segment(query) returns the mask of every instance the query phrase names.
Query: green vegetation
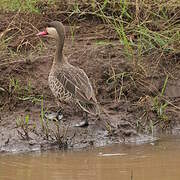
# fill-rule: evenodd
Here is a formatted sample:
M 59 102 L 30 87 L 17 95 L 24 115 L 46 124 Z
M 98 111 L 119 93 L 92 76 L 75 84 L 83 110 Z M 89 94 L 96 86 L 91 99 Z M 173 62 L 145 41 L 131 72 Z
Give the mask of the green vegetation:
M 23 118 L 22 117 L 18 118 L 17 117 L 16 124 L 17 128 L 19 128 L 23 131 L 22 132 L 18 130 L 18 132 L 21 137 L 22 138 L 28 140 L 30 139 L 29 132 L 32 130 L 30 126 L 29 121 L 30 119 L 28 118 L 30 118 L 28 114 Z
M 16 126 L 18 134 L 22 140 L 30 140 L 33 138 L 31 137 L 34 133 L 34 135 L 39 136 L 39 138 L 41 138 L 45 139 L 50 142 L 52 142 L 55 144 L 57 144 L 60 149 L 63 148 L 67 148 L 67 133 L 68 127 L 65 129 L 60 128 L 59 122 L 54 122 L 54 126 L 52 127 L 46 126 L 46 129 L 39 129 L 36 124 L 32 121 L 30 119 L 29 115 L 25 115 L 24 119 L 23 117 L 21 117 L 17 118 L 16 122 Z M 47 126 L 47 123 L 46 124 Z
M 166 114 L 165 113 L 166 109 L 168 105 L 168 102 L 163 98 L 164 96 L 165 91 L 167 84 L 168 80 L 168 76 L 167 75 L 163 86 L 163 87 L 159 96 L 155 96 L 153 100 L 153 107 L 154 111 L 157 113 L 158 118 L 165 121 L 166 120 L 168 120 L 168 118 Z
M 125 53 L 130 57 L 128 58 L 134 59 L 134 55 L 138 55 L 139 59 L 144 55 L 157 53 L 162 55 L 169 55 L 176 54 L 180 52 L 179 44 L 180 40 L 180 23 L 178 18 L 180 5 L 179 0 L 169 1 L 163 1 L 159 0 L 155 1 L 141 0 L 132 1 L 128 0 L 122 1 L 109 1 L 111 0 L 98 1 L 94 0 L 89 3 L 85 1 L 80 1 L 72 3 L 67 3 L 64 1 L 56 1 L 50 0 L 46 1 L 38 0 L 16 0 L 12 1 L 4 0 L 0 0 L 1 8 L 10 11 L 16 11 L 34 13 L 43 13 L 43 6 L 48 6 L 47 10 L 51 11 L 51 8 L 54 8 L 54 11 L 63 10 L 64 14 L 68 14 L 69 21 L 81 21 L 85 18 L 90 16 L 92 17 L 96 17 L 100 19 L 109 26 L 109 28 L 114 30 L 119 38 L 121 44 L 123 44 L 125 48 Z M 75 23 L 72 23 L 73 25 L 71 29 L 72 41 L 74 41 Z
M 114 29 L 118 36 L 121 43 L 125 46 L 125 50 L 126 54 L 134 55 L 138 53 L 139 57 L 145 54 L 154 52 L 166 54 L 180 53 L 179 45 L 180 37 L 180 33 L 178 30 L 180 27 L 179 16 L 179 12 L 180 4 L 178 0 L 170 1 L 163 1 L 159 0 L 155 1 L 140 0 L 132 1 L 128 0 L 122 1 L 109 1 L 111 0 L 97 1 L 95 0 L 90 3 L 92 4 L 84 3 L 84 5 L 81 1 L 77 2 L 70 7 L 69 16 L 77 16 L 81 19 L 90 14 L 99 18 L 105 23 L 109 25 L 109 28 Z M 59 5 L 57 2 L 57 6 Z
M 36 5 L 39 4 L 40 4 L 44 2 L 45 1 L 39 0 L 12 0 L 14 1 L 10 0 L 0 0 L 0 9 L 8 11 L 12 11 L 14 12 L 19 11 L 23 12 L 36 13 L 40 13 L 40 8 Z M 52 2 L 53 4 L 53 0 L 46 0 L 46 3 L 50 5 Z
M 30 101 L 34 103 L 42 101 L 41 100 L 41 96 L 39 95 L 34 95 L 32 89 L 30 80 L 29 82 L 28 80 L 26 85 L 24 85 L 22 84 L 19 79 L 11 78 L 10 77 L 9 84 L 9 89 L 7 90 L 9 95 L 17 97 L 17 99 L 24 101 Z

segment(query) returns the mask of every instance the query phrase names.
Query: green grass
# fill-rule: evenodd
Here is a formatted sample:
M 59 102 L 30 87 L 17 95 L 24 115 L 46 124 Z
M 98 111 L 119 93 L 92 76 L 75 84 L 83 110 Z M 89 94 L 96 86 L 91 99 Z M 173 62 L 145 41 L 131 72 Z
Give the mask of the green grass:
M 9 11 L 17 11 L 33 13 L 41 13 L 41 9 L 40 7 L 44 4 L 49 7 L 52 12 L 52 4 L 55 9 L 60 9 L 64 7 L 63 11 L 68 13 L 70 18 L 75 16 L 78 21 L 83 20 L 86 15 L 91 15 L 96 17 L 100 19 L 109 26 L 109 28 L 114 30 L 119 38 L 120 43 L 124 45 L 125 53 L 130 59 L 134 59 L 134 55 L 138 54 L 139 58 L 144 55 L 157 52 L 158 53 L 168 54 L 179 53 L 180 51 L 180 32 L 177 30 L 180 28 L 179 13 L 178 9 L 180 8 L 179 0 L 169 1 L 163 1 L 159 0 L 155 1 L 141 0 L 138 1 L 124 0 L 117 1 L 113 0 L 99 0 L 101 1 L 94 0 L 88 3 L 81 1 L 72 2 L 66 3 L 65 1 L 60 2 L 56 0 L 50 0 L 46 1 L 38 0 L 0 0 L 0 8 Z M 71 29 L 72 41 L 74 41 L 74 25 Z
M 9 95 L 10 95 L 19 100 L 24 101 L 29 101 L 33 103 L 37 103 L 41 102 L 42 96 L 43 95 L 34 95 L 34 92 L 32 90 L 31 81 L 27 81 L 26 85 L 25 83 L 24 85 L 19 79 L 15 78 L 13 78 L 13 77 L 9 79 L 9 85 L 7 90 Z
M 169 1 L 159 1 L 161 0 L 153 1 L 142 0 L 136 1 L 125 0 L 123 1 L 107 0 L 103 0 L 99 1 L 93 0 L 88 7 L 87 3 L 77 2 L 72 5 L 69 12 L 71 18 L 73 15 L 83 19 L 85 15 L 89 15 L 95 16 L 100 19 L 109 26 L 109 28 L 113 29 L 119 37 L 120 43 L 124 45 L 125 50 L 125 54 L 129 56 L 132 60 L 134 57 L 137 53 L 140 57 L 146 54 L 154 53 L 154 52 L 166 54 L 180 53 L 180 32 L 177 30 L 180 28 L 179 13 L 178 9 L 180 8 L 179 0 Z
M 45 1 L 39 0 L 0 0 L 0 9 L 7 10 L 5 11 L 10 11 L 14 12 L 20 10 L 22 12 L 36 13 L 40 13 L 40 9 L 37 5 L 38 3 L 42 3 Z M 47 0 L 46 3 L 49 4 L 53 3 L 55 1 L 51 0 Z
M 168 75 L 167 75 L 164 82 L 162 89 L 159 96 L 158 95 L 153 98 L 153 109 L 157 114 L 157 115 L 160 120 L 166 121 L 168 120 L 168 116 L 166 115 L 166 111 L 169 104 L 166 100 L 165 101 L 163 97 L 165 92 L 165 91 L 168 81 L 168 77 L 169 79 Z
M 22 131 L 22 132 L 18 130 L 18 134 L 22 137 L 21 138 L 28 140 L 30 139 L 29 134 L 29 133 L 31 130 L 30 123 L 29 125 L 30 117 L 27 113 L 24 118 L 20 117 L 16 119 L 16 127 L 21 129 Z

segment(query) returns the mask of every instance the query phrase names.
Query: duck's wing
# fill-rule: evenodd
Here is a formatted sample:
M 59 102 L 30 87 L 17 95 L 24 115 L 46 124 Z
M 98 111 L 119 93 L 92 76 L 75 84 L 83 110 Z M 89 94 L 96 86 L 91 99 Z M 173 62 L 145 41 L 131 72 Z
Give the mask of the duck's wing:
M 89 79 L 86 74 L 82 69 L 73 66 L 69 66 L 66 68 L 67 67 L 62 68 L 60 73 L 57 76 L 58 79 L 65 89 L 73 95 L 77 100 L 89 103 L 96 103 L 97 101 L 91 84 Z

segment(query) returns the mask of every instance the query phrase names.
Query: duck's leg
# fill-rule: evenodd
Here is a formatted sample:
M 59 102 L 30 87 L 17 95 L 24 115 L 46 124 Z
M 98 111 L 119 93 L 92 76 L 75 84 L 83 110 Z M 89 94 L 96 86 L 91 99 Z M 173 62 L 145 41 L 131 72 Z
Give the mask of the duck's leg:
M 55 112 L 53 111 L 49 111 L 44 113 L 45 118 L 49 120 L 58 121 L 59 121 L 63 118 L 63 114 L 62 114 L 61 110 L 59 110 Z
M 51 120 L 58 121 L 56 120 L 60 121 L 63 117 L 63 109 L 61 107 L 59 102 L 57 101 L 57 105 L 52 106 L 49 107 L 47 111 L 48 112 L 44 112 L 46 113 L 44 114 L 46 119 Z M 54 110 L 57 109 L 57 106 L 58 104 L 58 110 Z
M 83 112 L 83 117 L 82 121 L 81 121 L 74 126 L 76 127 L 87 127 L 89 125 L 88 120 L 88 113 L 87 112 Z
M 59 108 L 59 111 L 58 109 L 56 116 L 56 118 L 59 122 L 63 117 L 63 110 Z
M 57 100 L 56 100 L 58 107 L 57 114 L 56 115 L 56 119 L 60 121 L 63 117 L 63 109 L 61 103 Z

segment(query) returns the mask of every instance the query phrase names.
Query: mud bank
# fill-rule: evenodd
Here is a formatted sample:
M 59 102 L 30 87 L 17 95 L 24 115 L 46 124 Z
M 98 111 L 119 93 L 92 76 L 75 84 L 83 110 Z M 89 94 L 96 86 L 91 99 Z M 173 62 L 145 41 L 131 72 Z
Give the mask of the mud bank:
M 0 152 L 8 152 L 17 153 L 22 152 L 41 151 L 53 149 L 75 149 L 90 148 L 104 146 L 117 143 L 142 143 L 151 142 L 157 139 L 157 138 L 151 136 L 139 134 L 137 133 L 135 125 L 133 123 L 133 116 L 123 113 L 118 115 L 116 114 L 111 114 L 112 119 L 111 121 L 114 127 L 113 131 L 110 133 L 101 126 L 101 124 L 91 117 L 89 117 L 89 126 L 82 128 L 74 126 L 81 120 L 81 116 L 76 115 L 66 109 L 66 116 L 59 122 L 52 121 L 48 121 L 42 125 L 40 118 L 40 112 L 33 107 L 28 109 L 28 112 L 23 110 L 15 112 L 10 112 L 10 114 L 1 115 L 0 130 L 1 131 L 0 138 Z M 29 120 L 28 125 L 24 123 L 24 124 L 19 127 L 17 121 L 21 118 L 24 122 L 26 118 L 24 114 L 29 114 Z
M 57 109 L 55 100 L 48 86 L 47 80 L 53 57 L 54 51 L 54 43 L 50 43 L 46 42 L 42 44 L 41 50 L 31 50 L 25 54 L 15 54 L 15 60 L 12 56 L 3 54 L 0 66 L 0 152 L 22 152 L 62 148 L 83 148 L 104 146 L 108 144 L 133 142 L 134 143 L 153 141 L 155 136 L 163 132 L 169 133 L 180 134 L 179 127 L 180 112 L 179 114 L 180 96 L 180 71 L 179 56 L 176 62 L 160 62 L 154 66 L 154 61 L 148 57 L 145 60 L 139 67 L 144 67 L 141 69 L 134 69 L 134 63 L 130 62 L 124 53 L 123 47 L 115 37 L 108 38 L 112 32 L 106 31 L 104 24 L 95 24 L 91 26 L 83 24 L 79 24 L 76 28 L 76 34 L 73 38 L 68 29 L 72 28 L 66 24 L 67 34 L 64 50 L 65 54 L 73 65 L 83 68 L 90 78 L 96 92 L 97 98 L 103 108 L 107 110 L 109 117 L 104 116 L 104 121 L 107 117 L 114 126 L 114 130 L 110 133 L 103 128 L 95 118 L 89 115 L 90 126 L 81 129 L 73 126 L 82 119 L 82 114 L 75 108 L 68 105 L 62 104 L 63 114 L 63 119 L 59 122 L 44 120 L 43 116 L 44 112 L 51 110 L 56 111 Z M 163 88 L 164 92 L 163 96 L 159 96 Z M 3 63 L 5 58 L 11 61 Z M 165 88 L 164 85 L 168 76 L 168 81 Z M 164 72 L 169 72 L 172 76 L 168 75 Z

